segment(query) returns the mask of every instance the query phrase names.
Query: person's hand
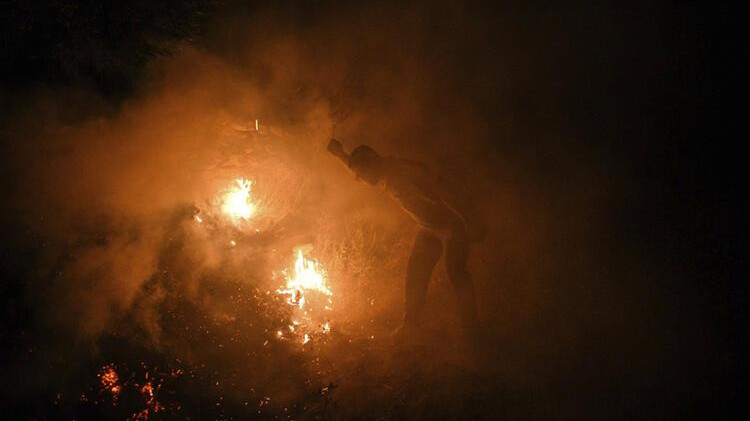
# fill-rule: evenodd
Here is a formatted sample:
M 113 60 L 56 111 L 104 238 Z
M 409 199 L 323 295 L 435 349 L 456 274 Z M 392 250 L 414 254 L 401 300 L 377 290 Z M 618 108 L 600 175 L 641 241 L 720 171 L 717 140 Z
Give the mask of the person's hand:
M 328 151 L 335 156 L 341 156 L 344 154 L 344 150 L 342 144 L 337 140 L 333 138 L 329 141 L 327 148 Z

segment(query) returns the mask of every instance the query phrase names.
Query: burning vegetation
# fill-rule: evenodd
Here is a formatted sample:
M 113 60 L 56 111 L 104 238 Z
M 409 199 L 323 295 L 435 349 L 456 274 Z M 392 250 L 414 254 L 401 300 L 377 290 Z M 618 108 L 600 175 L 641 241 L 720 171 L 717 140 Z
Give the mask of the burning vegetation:
M 52 381 L 42 394 L 49 407 L 19 408 L 17 413 L 40 418 L 147 420 L 157 419 L 345 419 L 376 410 L 386 399 L 394 403 L 387 411 L 397 418 L 407 413 L 406 402 L 423 386 L 406 378 L 406 367 L 434 370 L 414 358 L 399 356 L 387 335 L 401 323 L 403 273 L 416 228 L 410 220 L 384 196 L 364 190 L 333 162 L 324 147 L 331 134 L 333 110 L 317 98 L 308 98 L 296 87 L 286 96 L 286 86 L 267 87 L 292 99 L 281 101 L 244 77 L 231 77 L 233 70 L 191 49 L 183 55 L 160 64 L 171 74 L 188 74 L 188 79 L 168 79 L 162 93 L 125 107 L 121 114 L 58 130 L 62 153 L 45 154 L 25 170 L 47 180 L 67 180 L 62 189 L 47 181 L 20 202 L 55 203 L 48 206 L 33 206 L 34 232 L 63 230 L 48 240 L 56 251 L 44 256 L 36 273 L 60 280 L 49 284 L 37 299 L 56 301 L 43 316 L 59 324 L 52 331 L 65 332 L 58 349 L 69 345 L 83 352 L 80 378 Z M 439 337 L 447 343 L 457 342 L 452 318 L 432 317 L 431 321 L 445 330 Z M 445 348 L 430 364 L 441 361 L 456 365 L 454 348 Z M 38 344 L 28 344 L 30 364 L 37 369 Z M 224 102 L 234 98 L 218 110 L 211 105 Z M 112 135 L 134 140 L 118 142 Z M 183 59 L 177 70 L 168 68 Z M 257 115 L 268 115 L 268 124 Z
M 156 242 L 157 258 L 152 272 L 136 293 L 129 308 L 101 334 L 102 360 L 97 371 L 98 384 L 88 386 L 74 402 L 64 393 L 57 401 L 58 408 L 86 419 L 101 417 L 134 420 L 248 416 L 265 418 L 304 419 L 328 418 L 332 413 L 343 374 L 359 362 L 338 357 L 383 336 L 397 325 L 398 319 L 376 320 L 375 295 L 386 303 L 384 291 L 399 292 L 391 285 L 376 288 L 376 281 L 384 276 L 398 276 L 398 262 L 404 259 L 409 233 L 388 232 L 390 236 L 372 237 L 374 225 L 361 212 L 332 220 L 331 209 L 318 202 L 321 193 L 312 187 L 303 162 L 279 159 L 275 150 L 265 154 L 262 150 L 289 141 L 283 137 L 251 131 L 234 140 L 258 152 L 230 173 L 243 175 L 223 177 L 204 196 L 170 211 L 161 221 L 161 240 Z M 397 240 L 387 249 L 381 240 Z M 374 265 L 375 259 L 392 264 Z M 373 355 L 383 351 L 372 347 Z
M 288 327 L 290 332 L 301 338 L 302 345 L 307 344 L 311 339 L 311 335 L 326 334 L 330 332 L 330 322 L 325 320 L 325 314 L 331 310 L 333 305 L 333 293 L 326 281 L 326 274 L 317 261 L 305 259 L 302 250 L 297 250 L 293 268 L 282 272 L 286 284 L 275 292 L 287 296 L 287 303 L 294 307 L 292 322 Z
M 305 309 L 305 296 L 306 292 L 316 292 L 331 297 L 333 294 L 331 290 L 326 284 L 325 273 L 316 261 L 306 259 L 303 255 L 302 250 L 297 250 L 296 257 L 292 271 L 284 271 L 284 276 L 286 280 L 286 285 L 281 289 L 277 290 L 278 293 L 288 295 L 288 303 L 292 305 L 297 306 L 301 309 Z M 332 303 L 329 297 L 328 303 Z
M 235 180 L 237 186 L 233 186 L 224 193 L 221 199 L 221 211 L 223 212 L 235 222 L 242 221 L 246 221 L 252 217 L 255 212 L 255 204 L 250 200 L 251 181 L 241 178 Z
M 729 289 L 708 293 L 698 282 L 732 272 L 720 232 L 698 233 L 724 219 L 721 212 L 694 212 L 706 203 L 743 195 L 716 195 L 705 200 L 695 193 L 738 184 L 735 177 L 690 188 L 706 162 L 703 149 L 684 142 L 692 133 L 670 118 L 675 102 L 710 107 L 720 103 L 709 81 L 727 79 L 684 61 L 696 55 L 712 61 L 710 41 L 693 51 L 664 48 L 699 38 L 707 29 L 687 30 L 672 4 L 585 4 L 572 7 L 546 2 L 320 2 L 176 1 L 81 2 L 48 0 L 4 2 L 0 7 L 4 78 L 0 86 L 1 238 L 0 402 L 6 418 L 30 420 L 349 420 L 682 418 L 725 390 L 710 380 L 733 373 L 719 339 L 736 340 L 718 322 L 735 314 L 720 297 L 742 296 Z M 416 222 L 409 216 L 441 206 L 430 198 L 389 197 L 388 191 L 409 187 L 377 178 L 374 169 L 403 157 L 398 175 L 422 178 L 414 190 L 444 192 L 459 186 L 467 191 L 448 203 L 452 213 L 481 215 L 488 224 L 461 232 L 463 222 L 442 214 Z M 417 272 L 429 281 L 410 285 L 424 324 L 403 331 L 406 276 Z M 477 318 L 457 305 L 455 285 L 463 282 L 465 297 L 476 296 Z M 701 133 L 728 126 L 707 124 L 704 116 L 721 114 L 714 108 L 695 114 Z M 425 235 L 421 230 L 432 223 L 451 226 Z M 678 161 L 689 154 L 701 155 L 687 166 Z M 693 253 L 695 243 L 711 249 L 709 254 Z M 676 143 L 662 146 L 660 139 L 674 135 Z

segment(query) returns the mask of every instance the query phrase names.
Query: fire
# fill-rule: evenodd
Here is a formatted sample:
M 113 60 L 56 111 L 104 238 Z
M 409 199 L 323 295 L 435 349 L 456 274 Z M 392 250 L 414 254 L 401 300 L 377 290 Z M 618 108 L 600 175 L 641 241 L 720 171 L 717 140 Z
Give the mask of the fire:
M 279 289 L 278 293 L 289 295 L 288 302 L 303 308 L 305 303 L 305 299 L 304 295 L 306 291 L 316 291 L 327 296 L 332 296 L 332 291 L 326 284 L 325 273 L 316 261 L 305 259 L 301 250 L 298 250 L 296 259 L 292 273 L 286 276 L 286 284 L 285 288 Z
M 246 220 L 252 217 L 255 212 L 255 205 L 250 200 L 251 181 L 241 178 L 235 180 L 236 185 L 224 194 L 221 201 L 221 210 L 227 215 L 234 220 Z
M 326 321 L 320 325 L 321 308 L 329 309 L 332 304 L 332 290 L 326 283 L 326 273 L 316 260 L 306 259 L 302 251 L 298 249 L 293 267 L 283 273 L 286 284 L 275 292 L 287 296 L 286 302 L 293 307 L 293 315 L 292 324 L 286 324 L 289 332 L 288 338 L 281 330 L 277 331 L 277 340 L 296 339 L 303 345 L 308 344 L 321 334 L 326 334 L 330 332 L 330 323 Z

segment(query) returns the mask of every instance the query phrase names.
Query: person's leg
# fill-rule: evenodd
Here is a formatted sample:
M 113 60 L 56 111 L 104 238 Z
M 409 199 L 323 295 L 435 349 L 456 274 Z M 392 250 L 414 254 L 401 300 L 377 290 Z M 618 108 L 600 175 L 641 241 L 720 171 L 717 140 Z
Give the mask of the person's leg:
M 441 241 L 432 232 L 423 229 L 417 234 L 412 253 L 409 259 L 407 269 L 405 291 L 405 312 L 404 323 L 416 325 L 419 321 L 423 310 L 429 281 L 433 270 L 442 253 L 443 245 Z
M 476 300 L 473 282 L 471 275 L 467 271 L 466 265 L 469 249 L 469 243 L 465 233 L 456 230 L 446 242 L 446 258 L 445 258 L 447 273 L 456 293 L 458 308 L 463 326 L 467 331 L 471 331 L 476 328 Z

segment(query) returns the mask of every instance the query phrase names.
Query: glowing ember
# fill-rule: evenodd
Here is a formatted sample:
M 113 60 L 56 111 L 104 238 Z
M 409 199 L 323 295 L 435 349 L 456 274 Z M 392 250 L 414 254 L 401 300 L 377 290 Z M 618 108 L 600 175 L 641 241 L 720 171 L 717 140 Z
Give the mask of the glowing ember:
M 121 387 L 119 383 L 119 377 L 116 371 L 112 365 L 106 365 L 100 370 L 99 377 L 102 388 L 109 391 L 115 399 L 121 391 Z
M 320 268 L 317 262 L 311 260 L 305 259 L 301 250 L 298 250 L 297 257 L 292 274 L 286 276 L 286 287 L 276 291 L 279 293 L 288 295 L 288 303 L 304 308 L 305 299 L 304 295 L 306 291 L 316 291 L 328 296 L 332 296 L 332 291 L 326 284 L 324 271 Z
M 240 178 L 235 180 L 237 184 L 222 196 L 221 210 L 227 215 L 234 220 L 247 220 L 255 213 L 255 206 L 250 200 L 250 191 L 252 183 L 248 180 Z

